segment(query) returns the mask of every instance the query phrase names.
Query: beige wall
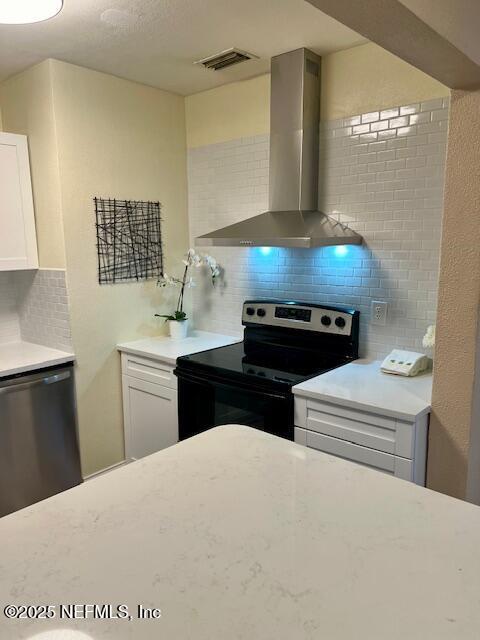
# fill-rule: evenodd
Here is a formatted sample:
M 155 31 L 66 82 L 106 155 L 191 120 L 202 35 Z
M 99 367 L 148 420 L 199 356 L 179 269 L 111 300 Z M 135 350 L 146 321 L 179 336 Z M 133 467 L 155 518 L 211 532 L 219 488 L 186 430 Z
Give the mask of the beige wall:
M 0 101 L 4 131 L 28 135 L 38 243 L 40 268 L 65 268 L 65 258 L 60 196 L 59 174 L 51 78 L 51 61 L 47 60 L 10 79 L 0 86 Z
M 479 501 L 480 489 L 474 485 L 479 477 L 474 467 L 468 468 L 470 443 L 479 446 L 480 419 L 478 401 L 478 381 L 475 377 L 478 344 L 480 292 L 480 170 L 479 159 L 480 137 L 480 91 L 472 92 L 452 91 L 445 187 L 445 204 L 442 237 L 441 257 L 433 397 L 429 447 L 428 484 L 431 488 L 462 498 L 466 496 L 467 486 L 472 499 Z M 478 452 L 470 451 L 471 465 L 479 464 Z M 468 488 L 470 474 L 472 484 Z
M 416 15 L 419 19 L 431 27 L 458 49 L 480 65 L 480 40 L 478 36 L 478 26 L 480 22 L 480 3 L 470 0 L 430 0 L 400 0 L 400 2 Z
M 448 95 L 448 88 L 374 44 L 367 44 L 322 57 L 322 93 L 321 116 L 324 121 L 402 104 L 406 104 Z M 234 83 L 186 97 L 187 144 L 190 148 L 269 132 L 270 75 L 265 75 L 247 81 Z
M 111 286 L 98 286 L 97 281 L 93 196 L 133 199 L 158 200 L 162 203 L 163 233 L 167 261 L 184 254 L 188 241 L 184 101 L 182 97 L 61 62 L 52 61 L 52 84 L 58 140 L 60 175 L 64 221 L 67 274 L 74 348 L 78 357 L 77 390 L 83 471 L 87 474 L 124 459 L 119 357 L 115 350 L 116 342 L 160 333 L 162 325 L 152 316 L 162 308 L 162 292 L 152 280 L 146 284 L 119 284 Z
M 265 133 L 269 130 L 270 75 L 266 74 L 249 80 L 233 83 L 186 97 L 187 138 L 189 147 L 196 147 L 217 142 Z
M 363 45 L 323 57 L 322 76 L 321 118 L 325 120 L 335 119 L 397 105 L 412 103 L 448 95 L 449 89 L 434 79 L 373 43 Z
M 476 357 L 475 368 L 475 372 L 473 384 L 472 395 L 473 399 L 472 404 L 472 411 L 470 435 L 466 492 L 466 499 L 476 504 L 480 505 L 480 319 L 477 323 Z

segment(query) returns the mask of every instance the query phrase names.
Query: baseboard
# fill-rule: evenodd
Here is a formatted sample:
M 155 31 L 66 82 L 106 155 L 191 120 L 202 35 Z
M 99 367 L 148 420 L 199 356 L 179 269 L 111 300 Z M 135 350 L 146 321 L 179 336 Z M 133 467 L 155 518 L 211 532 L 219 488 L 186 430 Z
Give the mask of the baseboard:
M 126 465 L 134 461 L 134 459 L 127 459 L 120 462 L 116 463 L 98 471 L 88 475 L 84 477 L 84 481 L 88 481 L 95 478 Z

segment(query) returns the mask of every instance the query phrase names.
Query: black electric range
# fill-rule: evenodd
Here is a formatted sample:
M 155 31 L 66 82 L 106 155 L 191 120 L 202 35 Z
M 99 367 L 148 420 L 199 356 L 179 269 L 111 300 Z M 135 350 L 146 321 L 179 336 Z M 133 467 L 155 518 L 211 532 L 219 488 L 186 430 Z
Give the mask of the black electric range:
M 243 304 L 242 323 L 245 327 L 243 342 L 178 358 L 175 373 L 178 379 L 179 435 L 181 440 L 216 426 L 227 424 L 245 424 L 288 439 L 294 440 L 294 403 L 292 387 L 305 380 L 352 361 L 358 357 L 359 312 L 355 310 L 316 304 L 270 300 L 248 300 Z

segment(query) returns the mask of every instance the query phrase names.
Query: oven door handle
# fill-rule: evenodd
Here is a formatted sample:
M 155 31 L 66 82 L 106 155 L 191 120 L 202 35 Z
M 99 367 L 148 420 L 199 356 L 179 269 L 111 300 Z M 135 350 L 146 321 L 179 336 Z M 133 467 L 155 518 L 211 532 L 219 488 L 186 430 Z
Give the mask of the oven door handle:
M 238 388 L 245 392 L 249 393 L 253 395 L 271 399 L 284 401 L 291 395 L 290 391 L 283 394 L 269 391 L 263 391 L 254 389 L 247 385 L 243 385 L 239 383 L 232 383 L 230 384 L 215 378 L 211 378 L 205 379 L 194 376 L 182 371 L 174 370 L 180 382 L 183 380 L 205 386 L 209 386 L 220 387 L 224 389 L 234 389 Z
M 255 390 L 248 386 L 220 383 L 214 382 L 213 384 L 218 387 L 221 387 L 225 389 L 234 389 L 238 386 L 244 391 L 254 396 L 259 396 L 263 398 L 266 398 L 278 400 L 286 400 L 286 394 L 272 393 L 273 392 Z

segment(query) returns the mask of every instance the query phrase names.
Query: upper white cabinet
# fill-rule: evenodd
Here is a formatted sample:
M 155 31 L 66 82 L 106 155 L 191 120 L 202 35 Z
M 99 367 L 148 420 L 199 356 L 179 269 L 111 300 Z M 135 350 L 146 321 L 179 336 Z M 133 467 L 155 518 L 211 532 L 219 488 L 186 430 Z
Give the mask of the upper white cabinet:
M 31 181 L 27 140 L 26 136 L 7 133 L 0 133 L 0 270 L 6 271 L 38 268 L 38 260 L 35 223 Z

